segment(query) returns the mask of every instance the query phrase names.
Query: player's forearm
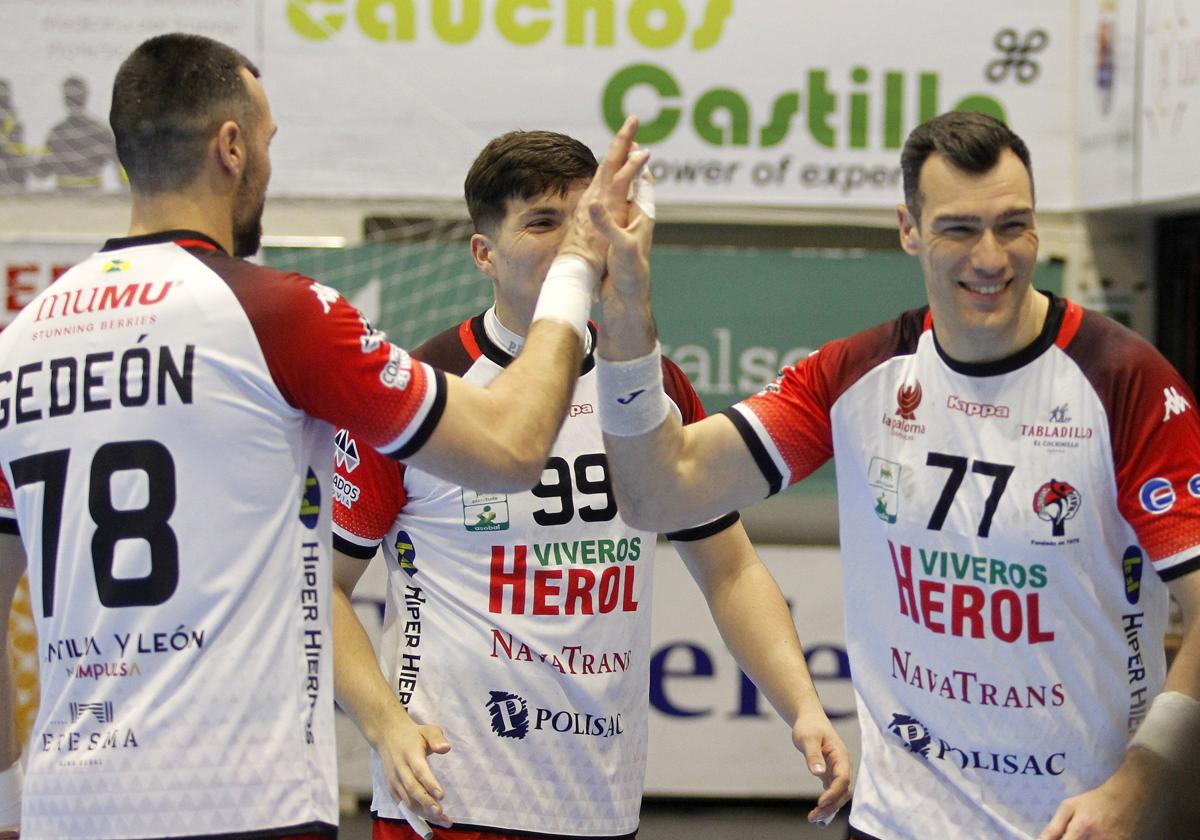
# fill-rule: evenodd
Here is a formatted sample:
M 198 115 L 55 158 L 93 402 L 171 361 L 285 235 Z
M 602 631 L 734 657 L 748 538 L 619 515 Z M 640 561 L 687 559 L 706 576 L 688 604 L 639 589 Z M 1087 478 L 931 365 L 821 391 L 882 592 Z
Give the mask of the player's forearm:
M 390 689 L 379 668 L 372 644 L 355 612 L 347 595 L 339 587 L 333 586 L 333 615 L 335 700 L 355 723 L 366 740 L 373 745 L 377 742 L 390 716 L 404 710 L 398 699 Z
M 761 561 L 756 562 L 745 565 L 727 581 L 717 585 L 709 597 L 710 609 L 724 641 L 741 668 L 751 679 L 786 723 L 791 727 L 802 710 L 820 706 L 820 700 L 809 673 L 791 614 L 777 585 Z

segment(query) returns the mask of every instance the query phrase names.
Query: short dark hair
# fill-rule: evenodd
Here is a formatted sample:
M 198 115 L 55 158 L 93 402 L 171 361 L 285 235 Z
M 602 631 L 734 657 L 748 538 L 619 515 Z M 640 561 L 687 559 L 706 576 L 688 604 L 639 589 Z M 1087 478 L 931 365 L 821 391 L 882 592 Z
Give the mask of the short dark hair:
M 598 166 L 595 156 L 585 144 L 567 135 L 546 131 L 513 131 L 500 136 L 489 142 L 476 158 L 465 179 L 464 190 L 469 213 L 477 233 L 493 229 L 505 216 L 507 202 L 513 198 L 525 199 L 552 192 L 564 195 L 579 181 L 591 178 Z
M 985 173 L 996 165 L 1004 149 L 1011 149 L 1025 166 L 1030 181 L 1031 195 L 1033 190 L 1033 177 L 1029 150 L 1023 140 L 1002 122 L 985 114 L 970 112 L 948 112 L 933 118 L 918 126 L 909 134 L 901 154 L 901 166 L 906 204 L 913 216 L 919 220 L 923 198 L 919 189 L 920 172 L 927 159 L 936 152 L 957 168 L 971 173 Z
M 185 187 L 194 181 L 202 166 L 204 148 L 216 127 L 226 120 L 234 120 L 245 130 L 251 130 L 257 116 L 249 91 L 240 71 L 244 68 L 257 78 L 260 71 L 243 54 L 217 41 L 198 35 L 175 33 L 153 37 L 137 47 L 121 65 L 115 78 L 109 120 L 115 137 L 118 156 L 136 193 L 156 194 Z

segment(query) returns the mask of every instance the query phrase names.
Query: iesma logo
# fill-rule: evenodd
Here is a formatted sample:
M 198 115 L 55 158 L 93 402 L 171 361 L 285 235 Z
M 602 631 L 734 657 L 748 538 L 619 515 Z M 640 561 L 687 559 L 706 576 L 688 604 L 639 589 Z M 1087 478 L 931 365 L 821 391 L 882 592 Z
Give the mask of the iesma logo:
M 508 692 L 492 690 L 485 705 L 491 718 L 491 729 L 498 737 L 524 739 L 529 733 L 529 717 L 527 702 L 518 695 Z
M 1033 501 L 1033 509 L 1040 519 L 1052 522 L 1052 536 L 1061 537 L 1065 532 L 1065 521 L 1075 516 L 1081 505 L 1081 494 L 1068 482 L 1051 479 L 1040 487 L 1036 492 Z

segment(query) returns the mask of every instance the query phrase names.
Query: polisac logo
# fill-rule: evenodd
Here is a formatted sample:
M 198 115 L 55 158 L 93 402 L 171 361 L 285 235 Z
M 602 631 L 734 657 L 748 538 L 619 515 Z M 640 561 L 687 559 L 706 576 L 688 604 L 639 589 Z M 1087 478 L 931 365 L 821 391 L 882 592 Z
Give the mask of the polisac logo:
M 887 728 L 910 752 L 927 760 L 941 760 L 950 762 L 964 771 L 969 768 L 1008 775 L 1058 776 L 1065 771 L 1066 752 L 1057 752 L 1044 756 L 1022 753 L 1002 753 L 957 747 L 936 736 L 918 719 L 904 713 L 893 713 Z
M 903 420 L 915 421 L 915 411 L 922 401 L 922 389 L 919 381 L 915 381 L 910 385 L 903 382 L 896 393 L 897 409 L 895 414 Z
M 928 758 L 932 737 L 927 728 L 918 720 L 908 715 L 894 712 L 892 720 L 887 729 L 898 737 L 905 746 L 913 753 Z
M 555 711 L 538 706 L 535 710 L 535 717 L 532 728 L 539 732 L 548 730 L 561 734 L 606 738 L 624 734 L 621 714 L 603 715 L 564 710 Z M 485 706 L 490 714 L 492 731 L 499 737 L 521 739 L 527 737 L 530 731 L 529 707 L 524 698 L 509 692 L 491 690 Z
M 524 739 L 529 733 L 529 715 L 526 700 L 513 693 L 491 690 L 489 699 L 485 705 L 491 718 L 491 729 L 497 736 L 505 738 Z
M 1061 537 L 1065 535 L 1065 522 L 1076 515 L 1081 505 L 1081 494 L 1068 482 L 1051 479 L 1040 487 L 1034 495 L 1033 508 L 1039 518 L 1052 523 L 1052 536 Z
M 343 428 L 338 430 L 335 437 L 335 466 L 345 468 L 348 473 L 352 473 L 359 465 L 360 459 L 355 439 L 350 436 L 347 429 Z

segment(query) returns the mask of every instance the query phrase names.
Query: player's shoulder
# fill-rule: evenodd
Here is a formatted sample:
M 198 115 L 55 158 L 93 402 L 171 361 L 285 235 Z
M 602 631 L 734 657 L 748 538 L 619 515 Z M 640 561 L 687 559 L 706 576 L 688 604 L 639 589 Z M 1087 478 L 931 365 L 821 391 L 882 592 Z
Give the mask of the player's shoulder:
M 458 376 L 464 375 L 480 356 L 479 337 L 482 333 L 481 316 L 474 316 L 442 331 L 418 345 L 412 352 L 413 357 L 440 369 Z
M 929 308 L 926 306 L 904 312 L 895 318 L 825 344 L 810 358 L 823 371 L 837 392 L 841 392 L 872 370 L 893 358 L 915 354 L 922 333 L 931 328 Z

